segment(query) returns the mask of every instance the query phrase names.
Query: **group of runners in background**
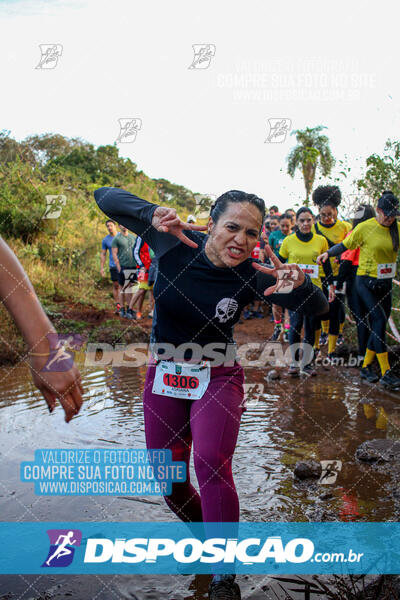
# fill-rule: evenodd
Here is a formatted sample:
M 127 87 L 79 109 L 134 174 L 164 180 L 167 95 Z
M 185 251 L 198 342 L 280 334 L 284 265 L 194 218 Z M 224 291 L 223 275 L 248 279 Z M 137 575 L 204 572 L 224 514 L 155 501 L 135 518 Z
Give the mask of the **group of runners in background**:
M 102 239 L 101 262 L 101 275 L 105 277 L 104 267 L 108 250 L 109 256 L 109 270 L 113 288 L 113 297 L 116 304 L 115 313 L 124 318 L 140 320 L 142 316 L 142 308 L 147 291 L 150 291 L 152 307 L 154 302 L 152 290 L 156 272 L 156 263 L 153 252 L 140 236 L 136 236 L 129 232 L 123 225 L 119 225 L 120 230 L 118 233 L 116 221 L 109 220 L 105 223 L 109 233 Z M 153 309 L 150 310 L 149 317 L 153 316 Z
M 153 287 L 157 273 L 157 261 L 153 251 L 141 237 L 130 233 L 126 227 L 111 219 L 106 221 L 108 235 L 103 238 L 100 258 L 101 266 L 100 270 L 101 276 L 105 277 L 105 266 L 108 251 L 109 272 L 113 288 L 113 297 L 115 304 L 115 313 L 123 318 L 141 320 L 144 301 L 148 291 L 150 294 L 150 310 L 147 316 L 153 318 L 154 302 Z M 187 223 L 196 223 L 196 218 L 192 215 L 188 215 Z
M 337 346 L 344 342 L 343 331 L 347 311 L 356 323 L 358 340 L 357 364 L 362 378 L 373 383 L 379 380 L 386 387 L 394 389 L 400 387 L 400 380 L 391 373 L 385 341 L 386 324 L 391 312 L 391 291 L 399 245 L 398 200 L 391 192 L 383 192 L 376 209 L 370 204 L 358 204 L 351 222 L 338 218 L 338 209 L 342 199 L 338 186 L 321 186 L 313 191 L 312 199 L 316 214 L 305 205 L 297 210 L 288 209 L 281 214 L 277 205 L 271 206 L 264 219 L 262 232 L 250 257 L 270 264 L 265 251 L 267 243 L 282 263 L 295 263 L 310 277 L 313 284 L 322 290 L 329 302 L 329 314 L 322 318 L 306 314 L 301 308 L 291 311 L 276 304 L 270 304 L 270 318 L 275 325 L 270 341 L 289 342 L 293 360 L 287 371 L 292 376 L 317 375 L 316 364 L 322 346 L 327 345 L 327 355 L 323 365 L 335 364 Z M 101 272 L 103 278 L 107 250 L 109 254 L 109 267 L 117 313 L 123 318 L 141 320 L 145 294 L 150 291 L 150 309 L 148 316 L 153 317 L 154 304 L 153 287 L 157 272 L 157 261 L 152 250 L 142 238 L 134 235 L 125 227 L 112 220 L 105 222 L 109 233 L 102 241 Z M 245 307 L 239 322 L 253 318 L 264 318 L 269 306 L 257 299 L 252 304 Z M 381 372 L 380 379 L 371 367 L 376 355 Z M 196 218 L 190 214 L 186 222 L 195 224 Z
M 237 359 L 217 365 L 209 360 L 209 346 L 232 347 L 235 324 L 250 313 L 255 317 L 270 303 L 275 323 L 273 338 L 287 334 L 292 360 L 289 370 L 290 375 L 314 375 L 316 358 L 322 344 L 328 344 L 328 360 L 333 362 L 345 319 L 345 297 L 357 326 L 361 378 L 373 383 L 378 380 L 386 387 L 399 390 L 400 382 L 390 366 L 385 342 L 387 321 L 390 315 L 392 286 L 399 247 L 399 201 L 391 192 L 382 192 L 375 211 L 371 205 L 359 204 L 352 223 L 337 218 L 342 194 L 337 186 L 320 186 L 312 193 L 317 215 L 307 206 L 279 215 L 276 207 L 266 216 L 264 201 L 253 194 L 232 190 L 221 195 L 211 208 L 207 225 L 199 226 L 183 222 L 172 208 L 157 206 L 117 188 L 102 188 L 95 191 L 95 200 L 103 212 L 143 238 L 153 249 L 158 260 L 158 271 L 154 290 L 155 306 L 151 342 L 163 346 L 192 348 L 194 341 L 202 352 L 195 357 L 170 358 L 155 351 L 147 371 L 143 395 L 146 448 L 170 448 L 173 460 L 185 460 L 188 476 L 186 481 L 173 484 L 172 493 L 164 498 L 170 509 L 184 522 L 239 522 L 238 496 L 232 474 L 232 463 L 242 415 L 246 409 L 243 390 L 244 370 Z M 210 600 L 240 600 L 240 590 L 233 573 L 221 566 L 213 575 L 209 590 Z M 192 389 L 174 390 L 181 375 L 199 380 L 195 394 Z M 199 491 L 191 484 L 189 465 L 192 448 Z M 371 367 L 376 356 L 381 372 L 380 378 Z
M 154 349 L 146 375 L 143 398 L 146 445 L 148 449 L 169 448 L 173 459 L 186 462 L 187 480 L 172 485 L 172 493 L 163 497 L 170 509 L 184 522 L 239 523 L 239 501 L 232 473 L 232 463 L 242 415 L 246 409 L 243 390 L 244 370 L 236 358 L 228 364 L 210 365 L 208 349 L 215 344 L 227 350 L 234 345 L 234 326 L 241 318 L 264 317 L 264 309 L 269 303 L 274 321 L 273 341 L 289 341 L 292 361 L 288 374 L 313 376 L 321 345 L 328 344 L 327 362 L 334 365 L 336 346 L 342 342 L 347 303 L 357 327 L 360 377 L 372 383 L 378 382 L 391 390 L 400 390 L 400 380 L 392 373 L 385 341 L 387 322 L 391 312 L 392 286 L 399 247 L 399 201 L 390 191 L 383 192 L 375 209 L 369 204 L 359 204 L 351 223 L 337 218 L 342 194 L 337 186 L 319 186 L 312 195 L 317 215 L 307 206 L 280 214 L 274 205 L 266 217 L 264 201 L 253 194 L 232 190 L 219 197 L 212 207 L 207 225 L 201 226 L 183 222 L 174 209 L 153 205 L 119 188 L 102 188 L 95 191 L 95 199 L 104 213 L 138 235 L 154 250 L 159 265 L 154 294 L 155 304 L 151 343 L 179 347 L 192 347 L 195 341 L 201 351 L 198 357 L 167 358 Z M 216 566 L 209 588 L 209 600 L 240 600 L 241 596 L 235 573 L 227 572 L 225 566 Z M 192 446 L 199 493 L 190 481 L 189 466 Z M 197 389 L 175 389 L 181 378 L 197 380 Z M 376 356 L 381 373 L 379 377 L 371 366 Z M 111 245 L 113 252 L 118 242 L 114 239 Z
M 238 523 L 240 514 L 238 497 L 232 474 L 232 463 L 242 415 L 246 408 L 243 389 L 244 371 L 238 360 L 233 334 L 235 325 L 246 311 L 262 312 L 266 305 L 271 304 L 275 322 L 274 337 L 287 333 L 293 360 L 289 373 L 313 375 L 315 358 L 322 343 L 328 343 L 328 356 L 333 360 L 345 318 L 345 297 L 356 324 L 362 378 L 373 383 L 379 380 L 386 388 L 399 389 L 400 383 L 389 363 L 385 340 L 387 323 L 390 313 L 400 234 L 398 199 L 390 191 L 382 192 L 376 207 L 360 203 L 351 224 L 337 218 L 342 195 L 336 186 L 319 186 L 312 195 L 318 213 L 315 218 L 309 207 L 302 207 L 297 211 L 266 217 L 264 201 L 255 195 L 233 189 L 223 194 L 212 205 L 207 226 L 182 221 L 174 209 L 155 205 L 119 188 L 99 188 L 94 195 L 98 206 L 107 216 L 108 236 L 103 240 L 101 267 L 103 276 L 107 249 L 110 253 L 110 272 L 119 315 L 129 318 L 140 317 L 145 293 L 154 284 L 154 312 L 150 342 L 152 349 L 143 391 L 143 406 L 147 449 L 171 449 L 172 461 L 186 462 L 186 481 L 173 483 L 171 494 L 163 497 L 170 509 L 184 522 Z M 34 382 L 45 398 L 51 413 L 58 399 L 63 406 L 67 423 L 81 410 L 83 390 L 81 376 L 74 363 L 69 371 L 45 370 L 44 365 L 59 352 L 60 344 L 56 332 L 44 311 L 20 263 L 4 241 L 0 239 L 0 265 L 9 276 L 0 278 L 0 297 L 21 332 L 28 347 L 27 357 Z M 226 566 L 216 564 L 209 590 L 210 600 L 241 600 L 234 573 L 226 573 Z M 190 353 L 194 343 L 201 351 L 197 358 L 163 354 L 168 349 L 187 348 Z M 189 464 L 192 448 L 199 491 L 191 484 Z M 380 370 L 380 378 L 371 366 L 376 357 Z M 271 221 L 280 227 L 271 231 Z M 222 350 L 222 361 L 215 361 Z M 289 327 L 281 326 L 289 318 Z

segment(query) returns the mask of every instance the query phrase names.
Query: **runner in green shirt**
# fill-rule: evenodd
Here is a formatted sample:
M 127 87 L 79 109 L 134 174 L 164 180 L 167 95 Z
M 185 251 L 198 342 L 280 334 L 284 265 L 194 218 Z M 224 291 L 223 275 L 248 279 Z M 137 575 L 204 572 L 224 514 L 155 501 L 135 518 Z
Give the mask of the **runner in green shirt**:
M 137 237 L 127 231 L 129 230 L 122 225 L 119 225 L 121 231 L 114 238 L 112 242 L 112 253 L 115 264 L 119 274 L 120 298 L 121 309 L 119 313 L 121 317 L 125 317 L 129 319 L 135 318 L 135 314 L 133 310 L 129 308 L 130 299 L 133 289 L 133 285 L 137 280 L 137 265 L 133 255 L 133 248 Z
M 280 248 L 285 237 L 291 234 L 292 224 L 290 215 L 284 213 L 279 218 L 279 229 L 272 231 L 268 238 L 268 242 L 275 255 L 279 255 Z M 272 311 L 274 319 L 274 331 L 271 340 L 276 342 L 282 335 L 282 319 L 284 322 L 283 340 L 286 344 L 289 340 L 289 335 L 290 323 L 288 311 L 283 311 L 281 306 L 274 304 L 272 306 Z
M 280 229 L 272 232 L 269 237 L 269 244 L 273 250 L 274 254 L 278 255 L 280 247 L 284 238 L 285 238 L 287 234 L 283 233 Z M 283 221 L 287 221 L 290 222 L 289 218 Z M 281 216 L 285 217 L 285 214 Z M 289 229 L 289 234 L 290 232 L 290 227 Z

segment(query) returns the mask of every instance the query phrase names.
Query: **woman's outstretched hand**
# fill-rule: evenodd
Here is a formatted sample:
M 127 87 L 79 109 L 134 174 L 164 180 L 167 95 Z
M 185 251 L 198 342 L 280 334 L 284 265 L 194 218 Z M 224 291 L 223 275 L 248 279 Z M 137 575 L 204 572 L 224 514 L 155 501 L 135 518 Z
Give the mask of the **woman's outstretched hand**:
M 193 230 L 202 231 L 207 230 L 207 225 L 202 226 L 184 222 L 179 218 L 175 209 L 158 206 L 153 214 L 152 222 L 152 226 L 158 231 L 172 234 L 178 238 L 184 243 L 193 248 L 197 248 L 198 244 L 188 238 L 183 232 L 185 230 Z
M 83 402 L 82 395 L 84 391 L 82 385 L 80 373 L 74 363 L 69 371 L 61 372 L 42 371 L 43 363 L 47 361 L 40 357 L 30 356 L 30 365 L 33 382 L 38 389 L 42 394 L 46 401 L 50 412 L 54 411 L 58 399 L 65 412 L 65 421 L 68 423 L 79 411 Z
M 324 253 L 318 256 L 317 259 L 317 264 L 320 265 L 325 262 L 329 257 L 328 252 L 324 252 Z
M 50 411 L 53 412 L 57 398 L 65 410 L 65 419 L 68 423 L 79 411 L 82 404 L 82 395 L 83 391 L 80 372 L 73 363 L 70 370 L 65 372 L 46 372 L 42 370 L 48 358 L 49 347 L 48 334 L 57 335 L 42 307 L 31 283 L 21 264 L 4 240 L 0 238 L 0 299 L 4 304 L 29 348 L 29 364 L 34 385 L 39 389 L 46 401 Z
M 252 263 L 252 265 L 255 269 L 272 276 L 276 278 L 276 284 L 267 288 L 264 293 L 265 297 L 275 293 L 289 293 L 294 289 L 300 286 L 305 281 L 305 276 L 303 272 L 297 264 L 292 264 L 282 263 L 279 259 L 273 252 L 270 246 L 266 244 L 265 249 L 265 253 L 274 266 L 270 268 L 263 266 L 258 263 Z

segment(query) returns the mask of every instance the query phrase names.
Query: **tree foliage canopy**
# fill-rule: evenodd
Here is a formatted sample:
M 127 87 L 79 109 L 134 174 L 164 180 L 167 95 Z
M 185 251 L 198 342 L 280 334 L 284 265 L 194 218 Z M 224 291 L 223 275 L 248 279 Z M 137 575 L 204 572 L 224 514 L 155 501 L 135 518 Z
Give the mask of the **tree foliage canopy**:
M 376 200 L 381 196 L 384 190 L 391 190 L 398 198 L 400 194 L 400 141 L 393 141 L 389 139 L 385 145 L 384 152 L 382 157 L 375 153 L 369 156 L 366 161 L 366 172 L 363 178 L 357 180 L 357 185 L 360 190 L 364 190 L 370 197 Z
M 30 242 L 50 224 L 43 219 L 46 209 L 46 195 L 65 194 L 74 205 L 76 209 L 83 204 L 91 213 L 93 218 L 101 218 L 93 200 L 92 190 L 102 186 L 123 187 L 143 198 L 159 204 L 166 204 L 182 211 L 193 212 L 196 205 L 193 193 L 184 187 L 172 183 L 165 179 L 154 180 L 138 169 L 136 164 L 129 159 L 121 157 L 117 145 L 105 145 L 97 147 L 78 138 L 70 139 L 58 134 L 31 135 L 20 143 L 13 139 L 8 131 L 1 131 L 0 136 L 0 233 L 9 236 L 20 237 L 25 242 Z
M 306 205 L 308 204 L 315 178 L 317 168 L 319 168 L 324 176 L 329 175 L 335 163 L 335 160 L 331 152 L 329 145 L 329 138 L 320 132 L 327 127 L 321 125 L 313 128 L 307 128 L 303 130 L 295 130 L 291 135 L 296 134 L 297 145 L 292 149 L 287 158 L 288 165 L 287 170 L 288 174 L 293 178 L 297 169 L 301 169 L 303 175 L 306 192 Z

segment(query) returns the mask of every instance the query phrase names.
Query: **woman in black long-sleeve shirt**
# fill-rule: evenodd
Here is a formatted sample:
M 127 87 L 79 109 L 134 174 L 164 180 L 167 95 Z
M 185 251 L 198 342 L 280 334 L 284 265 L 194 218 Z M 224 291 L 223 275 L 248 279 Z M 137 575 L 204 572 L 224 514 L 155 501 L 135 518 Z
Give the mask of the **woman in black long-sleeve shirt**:
M 243 370 L 234 357 L 233 325 L 238 322 L 242 308 L 256 299 L 265 300 L 268 294 L 273 302 L 295 311 L 298 306 L 310 314 L 325 313 L 328 308 L 324 295 L 296 265 L 283 264 L 268 250 L 275 269 L 268 269 L 249 257 L 257 243 L 263 222 L 265 208 L 263 200 L 254 195 L 236 191 L 227 192 L 218 198 L 211 211 L 207 235 L 201 232 L 202 227 L 185 223 L 178 218 L 175 210 L 149 203 L 121 189 L 102 188 L 95 191 L 95 199 L 103 212 L 143 238 L 153 250 L 158 261 L 158 274 L 154 289 L 155 307 L 151 340 L 157 360 L 148 368 L 143 396 L 146 442 L 148 448 L 171 448 L 173 460 L 184 460 L 188 467 L 192 444 L 194 448 L 194 463 L 201 494 L 190 483 L 188 468 L 186 481 L 172 484 L 172 494 L 164 497 L 169 507 L 184 521 L 207 522 L 237 522 L 239 518 L 239 503 L 232 475 L 231 466 L 243 410 Z M 185 347 L 192 354 L 191 359 L 197 364 L 183 365 Z

